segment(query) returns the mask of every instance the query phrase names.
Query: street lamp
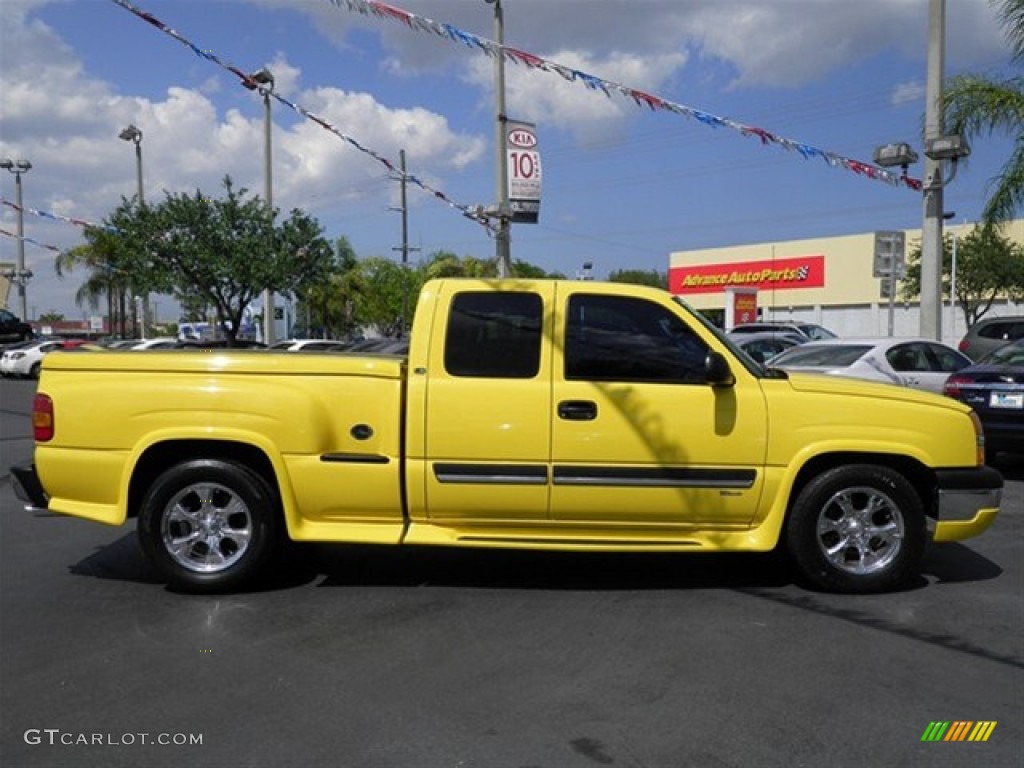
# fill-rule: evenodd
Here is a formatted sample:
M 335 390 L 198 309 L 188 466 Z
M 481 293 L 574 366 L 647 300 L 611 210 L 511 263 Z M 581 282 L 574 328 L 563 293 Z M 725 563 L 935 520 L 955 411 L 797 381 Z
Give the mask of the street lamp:
M 119 133 L 119 139 L 134 143 L 135 147 L 137 178 L 137 195 L 140 208 L 144 205 L 143 170 L 141 143 L 143 136 L 142 131 L 132 124 L 130 124 Z M 148 311 L 148 294 L 142 297 L 141 304 L 136 301 L 136 315 L 141 308 L 141 315 L 142 339 L 146 339 L 146 326 Z
M 921 269 L 920 332 L 921 337 L 942 340 L 942 293 L 941 286 L 942 264 L 942 221 L 951 217 L 940 209 L 943 204 L 943 188 L 955 179 L 959 160 L 970 155 L 970 148 L 965 138 L 959 135 L 939 135 L 925 139 L 926 177 L 922 186 L 925 202 L 924 220 L 922 230 Z M 900 142 L 877 147 L 874 153 L 874 163 L 884 168 L 901 167 L 905 176 L 909 165 L 918 162 L 918 154 L 906 143 Z
M 126 141 L 133 142 L 135 145 L 137 172 L 137 193 L 140 206 L 144 204 L 143 182 L 142 159 L 142 155 L 141 144 L 143 135 L 141 130 L 130 124 L 119 133 L 119 138 Z
M 265 130 L 264 145 L 265 182 L 265 197 L 268 220 L 272 230 L 273 224 L 272 187 L 271 98 L 275 83 L 274 75 L 264 67 L 248 75 L 248 80 L 243 81 L 243 85 L 250 90 L 258 90 L 263 97 Z M 269 287 L 264 290 L 263 299 L 263 342 L 269 346 L 274 340 L 274 298 L 273 293 Z
M 917 162 L 919 158 L 917 153 L 906 143 L 892 143 L 876 148 L 874 155 L 875 165 L 885 168 L 900 166 L 905 176 L 909 166 Z
M 504 43 L 502 0 L 484 0 L 494 6 L 494 34 L 498 49 L 495 58 L 495 83 L 496 117 L 495 143 L 497 208 L 494 212 L 499 227 L 495 236 L 498 277 L 509 277 L 511 273 L 511 259 L 510 255 L 511 225 L 508 195 L 507 120 L 505 109 Z
M 9 159 L 0 160 L 0 168 L 7 170 L 15 175 L 16 183 L 17 227 L 17 267 L 12 277 L 18 288 L 20 315 L 23 321 L 28 321 L 26 287 L 28 279 L 32 276 L 32 272 L 25 268 L 24 241 L 24 213 L 21 175 L 28 172 L 32 168 L 32 164 L 26 160 L 13 161 Z

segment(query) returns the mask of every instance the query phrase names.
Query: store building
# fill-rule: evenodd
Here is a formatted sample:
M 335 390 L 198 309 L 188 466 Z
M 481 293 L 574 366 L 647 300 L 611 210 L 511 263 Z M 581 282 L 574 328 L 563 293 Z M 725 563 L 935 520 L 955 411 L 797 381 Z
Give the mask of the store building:
M 883 279 L 874 275 L 876 258 L 876 232 L 862 234 L 674 252 L 670 256 L 669 291 L 686 299 L 689 304 L 718 318 L 729 328 L 736 320 L 808 321 L 818 323 L 843 336 L 888 336 L 891 313 L 893 334 L 902 338 L 920 335 L 919 302 L 904 302 L 897 288 L 892 307 L 884 294 Z M 943 311 L 942 338 L 955 344 L 966 331 L 963 313 L 958 307 L 954 312 L 947 297 Z M 987 316 L 1024 314 L 1024 304 L 1002 299 L 996 301 Z M 1010 221 L 1003 234 L 1014 242 L 1024 243 L 1024 219 Z M 907 254 L 921 245 L 921 229 L 903 231 Z M 974 224 L 946 225 L 943 231 L 957 239 L 967 236 Z

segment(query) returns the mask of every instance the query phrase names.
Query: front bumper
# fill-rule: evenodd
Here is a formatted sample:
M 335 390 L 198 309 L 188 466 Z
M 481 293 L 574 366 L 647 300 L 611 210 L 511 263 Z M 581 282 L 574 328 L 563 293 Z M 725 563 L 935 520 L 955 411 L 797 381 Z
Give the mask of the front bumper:
M 939 542 L 960 541 L 980 534 L 991 525 L 999 511 L 1004 482 L 1001 474 L 992 467 L 983 467 L 937 471 L 937 498 L 936 507 L 937 519 L 932 541 Z
M 13 487 L 16 497 L 25 502 L 25 511 L 47 511 L 49 499 L 43 488 L 36 472 L 34 463 L 27 465 L 15 465 L 10 468 L 13 481 Z

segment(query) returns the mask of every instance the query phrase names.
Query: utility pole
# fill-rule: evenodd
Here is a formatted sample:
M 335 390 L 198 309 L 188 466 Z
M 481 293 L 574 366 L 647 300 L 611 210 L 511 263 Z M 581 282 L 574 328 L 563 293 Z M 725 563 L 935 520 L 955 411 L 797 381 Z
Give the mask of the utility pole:
M 484 0 L 489 4 L 494 4 L 494 35 L 499 48 L 495 57 L 495 89 L 496 109 L 495 136 L 497 220 L 498 228 L 495 236 L 498 276 L 502 278 L 511 276 L 511 258 L 510 253 L 511 231 L 511 215 L 508 196 L 507 119 L 505 101 L 504 48 L 504 32 L 502 0 Z
M 17 215 L 17 266 L 13 276 L 18 288 L 20 318 L 28 323 L 26 286 L 28 279 L 32 276 L 32 272 L 26 269 L 25 262 L 24 214 L 22 188 L 22 175 L 32 169 L 31 161 L 23 160 L 13 161 L 5 158 L 0 164 L 0 168 L 7 170 L 15 175 Z
M 941 341 L 942 315 L 942 271 L 944 198 L 943 161 L 932 157 L 926 151 L 924 187 L 921 264 L 920 337 Z M 929 0 L 929 37 L 927 63 L 925 130 L 925 145 L 943 137 L 942 104 L 942 81 L 944 74 L 945 0 Z
M 391 249 L 402 253 L 403 282 L 403 300 L 400 337 L 405 337 L 409 323 L 408 314 L 409 308 L 408 261 L 409 251 L 419 251 L 419 248 L 410 248 L 408 241 L 407 177 L 406 170 L 406 154 L 404 148 L 400 152 L 400 196 L 401 204 L 399 208 L 392 207 L 391 210 L 398 210 L 401 214 L 401 231 L 402 235 L 401 246 Z

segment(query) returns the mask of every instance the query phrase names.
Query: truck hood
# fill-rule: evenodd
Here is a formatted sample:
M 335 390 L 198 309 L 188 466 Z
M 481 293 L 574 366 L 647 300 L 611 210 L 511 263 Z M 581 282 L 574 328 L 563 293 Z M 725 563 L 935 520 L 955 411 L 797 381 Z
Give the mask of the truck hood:
M 858 379 L 849 377 L 791 370 L 786 372 L 790 386 L 797 391 L 892 400 L 924 403 L 941 406 L 954 410 L 969 410 L 956 400 L 940 395 L 899 385 Z

